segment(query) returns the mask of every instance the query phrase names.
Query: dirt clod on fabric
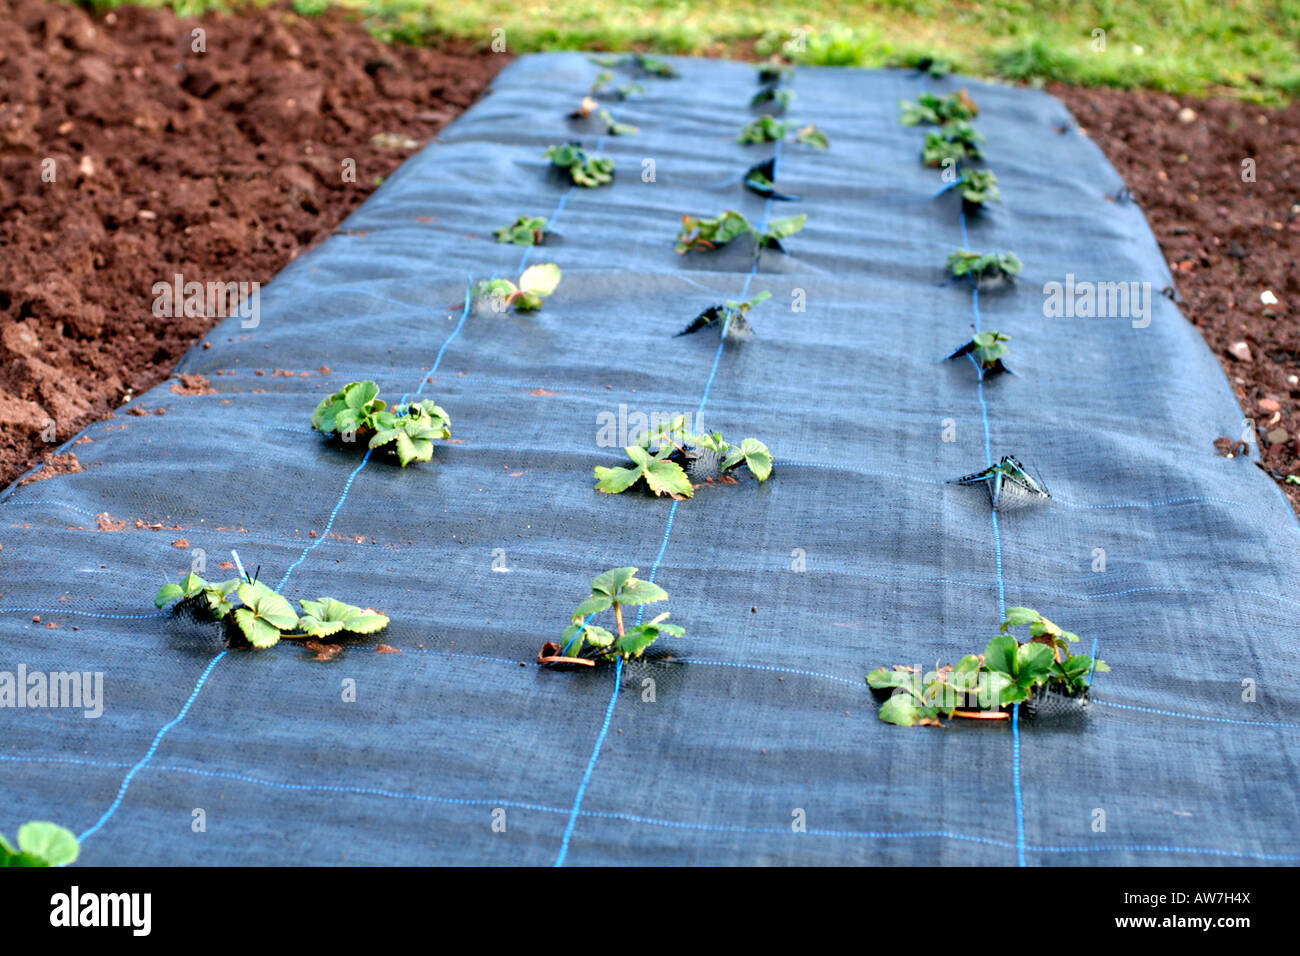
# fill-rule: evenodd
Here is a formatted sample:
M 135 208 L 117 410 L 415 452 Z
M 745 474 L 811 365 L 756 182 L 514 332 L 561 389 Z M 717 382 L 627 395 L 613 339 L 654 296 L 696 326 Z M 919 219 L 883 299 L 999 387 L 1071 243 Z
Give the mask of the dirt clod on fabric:
M 177 395 L 189 396 L 215 394 L 215 389 L 212 388 L 210 380 L 199 374 L 184 374 L 177 377 L 179 379 L 171 384 L 169 391 Z
M 21 481 L 19 485 L 25 485 L 59 475 L 77 473 L 83 470 L 75 454 L 70 452 L 61 454 L 46 452 L 43 457 L 41 467 Z
M 0 0 L 0 77 L 0 248 L 0 479 L 0 488 L 43 458 L 52 419 L 58 443 L 169 376 L 179 357 L 218 320 L 204 316 L 155 317 L 153 285 L 181 273 L 186 281 L 268 282 L 284 265 L 327 236 L 409 153 L 371 142 L 378 135 L 423 144 L 472 102 L 509 57 L 451 43 L 439 49 L 384 45 L 369 36 L 358 18 L 341 10 L 301 19 L 284 4 L 189 20 L 165 10 L 129 6 L 94 15 L 73 4 L 32 0 Z M 193 53 L 191 30 L 206 27 L 208 52 Z M 343 181 L 342 160 L 356 162 L 355 182 Z M 182 378 L 179 394 L 201 394 Z

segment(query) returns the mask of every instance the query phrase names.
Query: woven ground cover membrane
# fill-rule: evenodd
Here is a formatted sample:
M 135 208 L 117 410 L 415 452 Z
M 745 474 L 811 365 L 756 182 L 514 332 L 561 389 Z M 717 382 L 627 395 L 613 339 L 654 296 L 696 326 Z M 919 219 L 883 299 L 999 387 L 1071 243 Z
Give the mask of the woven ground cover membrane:
M 640 134 L 582 141 L 617 160 L 615 184 L 589 191 L 559 181 L 540 154 L 575 135 L 565 119 L 600 70 L 584 56 L 554 54 L 516 60 L 479 103 L 388 181 L 333 238 L 263 289 L 258 328 L 229 319 L 178 370 L 209 376 L 218 393 L 183 397 L 160 388 L 136 401 L 165 415 L 119 416 L 87 431 L 82 472 L 9 489 L 0 501 L 0 670 L 103 672 L 105 712 L 95 720 L 69 709 L 2 709 L 3 832 L 28 819 L 55 819 L 82 836 L 82 863 L 270 864 L 935 863 L 959 865 L 1258 863 L 1300 861 L 1295 641 L 1297 524 L 1280 492 L 1245 458 L 1215 458 L 1212 437 L 1240 433 L 1242 415 L 1212 355 L 1172 303 L 1157 293 L 1145 329 L 1124 318 L 1044 318 L 1044 281 L 1171 281 L 1154 239 L 1110 166 L 1054 99 L 1036 92 L 893 72 L 799 69 L 790 116 L 826 130 L 831 150 L 779 146 L 777 187 L 801 201 L 778 204 L 745 192 L 737 177 L 775 149 L 735 143 L 756 86 L 750 65 L 673 59 L 682 74 L 615 108 Z M 1010 605 L 1030 605 L 1081 636 L 1113 669 L 1096 677 L 1090 717 L 1064 725 L 1018 720 L 908 730 L 881 723 L 863 675 L 892 662 L 927 666 L 982 649 Z M 187 570 L 195 547 L 217 563 L 232 549 L 292 600 L 329 593 L 386 611 L 388 655 L 360 645 L 323 664 L 286 642 L 266 652 L 226 651 L 215 633 L 152 611 L 157 586 Z M 597 445 L 600 420 L 627 411 L 700 414 L 708 428 L 764 440 L 777 461 L 770 481 L 701 489 L 688 501 L 594 492 L 591 467 L 620 464 L 621 450 Z M 595 573 L 625 564 L 663 585 L 685 637 L 662 639 L 643 660 L 574 673 L 535 667 L 538 646 L 556 638 Z M 318 400 L 354 379 L 376 379 L 387 398 L 432 397 L 452 415 L 454 443 L 439 443 L 431 463 L 403 468 L 325 440 L 307 425 Z M 918 161 L 923 129 L 899 126 L 897 100 L 964 85 L 975 98 L 1004 201 L 975 217 Z M 714 215 L 728 207 L 756 221 L 806 211 L 807 227 L 756 263 L 735 250 L 676 256 L 672 240 L 682 213 Z M 529 316 L 463 308 L 468 281 L 555 261 L 565 278 L 541 311 Z M 1046 480 L 1052 499 L 994 517 L 981 491 L 947 482 L 1014 454 Z M 1021 281 L 994 293 L 944 281 L 943 259 L 961 245 L 1023 257 Z M 750 342 L 722 347 L 713 331 L 673 338 L 704 307 L 765 290 Z M 1011 334 L 1010 374 L 979 382 L 970 363 L 941 361 L 979 327 Z M 529 251 L 490 238 L 519 214 L 547 216 L 555 239 Z M 124 531 L 96 531 L 99 514 L 127 523 Z

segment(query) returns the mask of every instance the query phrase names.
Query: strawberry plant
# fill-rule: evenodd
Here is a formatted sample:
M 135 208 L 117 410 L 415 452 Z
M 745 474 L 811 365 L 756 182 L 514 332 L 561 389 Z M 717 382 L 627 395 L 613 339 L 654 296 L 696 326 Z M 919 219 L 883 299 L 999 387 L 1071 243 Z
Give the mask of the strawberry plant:
M 793 65 L 776 60 L 772 60 L 757 67 L 757 77 L 759 85 L 766 86 L 787 83 L 793 79 L 795 69 Z
M 601 573 L 592 580 L 590 594 L 574 610 L 558 644 L 549 641 L 544 647 L 538 662 L 546 663 L 558 661 L 579 662 L 637 658 L 663 634 L 679 637 L 686 633 L 683 627 L 664 623 L 670 615 L 666 612 L 645 623 L 626 628 L 623 613 L 624 608 L 668 600 L 668 593 L 654 583 L 636 578 L 637 567 L 622 567 Z M 613 613 L 615 632 L 592 622 L 595 617 L 608 611 Z
M 995 331 L 984 331 L 975 334 L 969 342 L 948 357 L 953 358 L 970 354 L 981 372 L 991 374 L 1009 371 L 1003 363 L 1003 357 L 1009 351 L 1005 344 L 1010 337 Z
M 772 457 L 767 447 L 757 439 L 746 438 L 738 445 L 729 444 L 719 433 L 694 434 L 687 432 L 684 416 L 678 415 L 668 423 L 663 423 L 643 436 L 637 445 L 624 447 L 633 466 L 613 468 L 598 466 L 594 469 L 597 491 L 614 494 L 628 490 L 642 480 L 657 497 L 666 494 L 677 500 L 693 497 L 693 481 L 734 483 L 735 479 L 728 473 L 744 463 L 759 482 L 767 480 L 772 470 Z
M 512 306 L 519 311 L 533 311 L 541 308 L 544 299 L 553 293 L 562 278 L 561 270 L 553 263 L 530 266 L 520 275 L 518 285 L 506 279 L 495 279 L 483 280 L 475 284 L 472 295 L 477 299 L 490 301 L 495 311 L 505 311 Z
M 180 584 L 166 584 L 155 597 L 155 606 L 160 608 L 178 599 L 177 610 L 192 601 L 204 619 L 225 622 L 231 646 L 246 644 L 256 648 L 269 648 L 283 639 L 321 638 L 341 633 L 359 635 L 371 634 L 385 627 L 389 621 L 386 616 L 371 609 L 361 609 L 326 596 L 313 601 L 300 601 L 304 613 L 300 618 L 288 600 L 254 577 L 212 584 L 192 573 L 182 578 Z M 238 606 L 230 599 L 233 594 L 238 599 Z
M 623 55 L 588 56 L 589 61 L 603 67 L 624 69 L 642 75 L 665 79 L 677 78 L 679 74 L 671 65 L 653 56 L 639 53 Z
M 716 218 L 701 218 L 683 214 L 674 251 L 681 254 L 691 251 L 714 250 L 746 234 L 754 238 L 756 250 L 768 247 L 784 253 L 780 240 L 798 232 L 805 226 L 806 214 L 769 220 L 764 229 L 760 229 L 749 222 L 744 215 L 734 210 L 726 210 Z
M 983 486 L 988 493 L 991 505 L 995 511 L 1008 505 L 1016 507 L 1050 497 L 1048 490 L 1041 481 L 1029 473 L 1021 462 L 1013 456 L 1007 455 L 1002 457 L 997 463 L 981 471 L 958 478 L 952 483 Z
M 745 125 L 738 136 L 738 142 L 745 145 L 750 145 L 765 142 L 771 142 L 783 140 L 786 136 L 789 124 L 783 121 L 778 120 L 771 115 L 766 114 Z
M 751 99 L 750 104 L 751 108 L 757 108 L 765 106 L 770 106 L 778 112 L 784 112 L 795 97 L 796 93 L 775 84 L 762 87 Z
M 785 140 L 796 124 L 779 120 L 769 114 L 765 114 L 742 128 L 737 141 L 745 145 Z M 829 148 L 829 138 L 812 123 L 793 130 L 795 142 L 822 150 Z
M 744 175 L 743 182 L 746 188 L 763 197 L 781 201 L 797 201 L 799 197 L 776 192 L 774 180 L 775 170 L 775 158 L 770 158 L 749 168 Z
M 79 854 L 79 845 L 76 837 L 70 830 L 49 822 L 32 821 L 18 827 L 16 848 L 0 833 L 0 868 L 19 867 L 33 868 L 62 866 L 70 864 L 76 860 Z
M 993 172 L 986 170 L 968 170 L 963 171 L 961 176 L 954 185 L 961 193 L 964 208 L 969 212 L 975 212 L 983 209 L 986 202 L 1001 201 L 1000 191 L 997 186 L 997 177 Z
M 402 403 L 389 408 L 378 398 L 379 386 L 372 381 L 351 382 L 319 403 L 312 416 L 311 426 L 324 434 L 334 434 L 349 442 L 358 436 L 368 437 L 368 447 L 374 449 L 383 448 L 395 454 L 404 468 L 412 461 L 430 461 L 432 456 L 433 440 L 450 438 L 450 420 L 447 413 L 432 401 L 426 400 L 416 403 Z
M 821 150 L 829 149 L 829 139 L 822 131 L 813 124 L 809 123 L 797 129 L 794 136 L 795 142 Z
M 1022 263 L 1013 252 L 980 254 L 963 249 L 951 253 L 946 259 L 946 270 L 955 278 L 968 276 L 977 284 L 990 279 L 1012 280 L 1022 268 Z
M 878 668 L 867 675 L 868 685 L 879 695 L 886 698 L 879 711 L 880 720 L 903 726 L 939 724 L 941 717 L 1007 718 L 1010 706 L 1024 702 L 1031 717 L 1051 699 L 1073 701 L 1076 708 L 1086 706 L 1092 672 L 1110 670 L 1104 661 L 1068 653 L 1068 643 L 1079 641 L 1077 636 L 1057 627 L 1031 608 L 1008 608 L 998 636 L 989 641 L 982 655 L 966 655 L 955 664 L 922 674 L 918 669 L 896 664 L 892 669 Z M 1031 638 L 1023 644 L 1007 631 L 1028 624 Z
M 922 160 L 925 165 L 937 167 L 943 165 L 946 159 L 956 163 L 967 161 L 979 161 L 984 158 L 979 145 L 985 142 L 985 137 L 975 129 L 968 120 L 953 120 L 935 130 L 926 133 L 922 151 Z
M 941 125 L 956 120 L 970 120 L 979 114 L 979 108 L 964 89 L 943 97 L 930 93 L 921 93 L 916 102 L 900 101 L 900 122 L 905 126 L 924 125 Z
M 608 109 L 600 108 L 598 101 L 591 96 L 585 96 L 576 110 L 570 114 L 570 118 L 577 119 L 586 119 L 594 115 L 604 125 L 606 134 L 614 136 L 625 135 L 633 135 L 639 132 L 639 128 L 633 125 L 616 121 Z
M 746 337 L 752 334 L 746 317 L 751 308 L 770 297 L 770 292 L 764 291 L 747 300 L 727 300 L 725 304 L 712 306 L 699 314 L 685 329 L 673 337 L 678 337 L 690 334 L 707 327 L 718 327 L 725 330 L 725 334 Z
M 936 79 L 945 77 L 953 71 L 953 65 L 949 60 L 931 56 L 921 56 L 911 65 L 920 74 L 927 75 Z
M 238 589 L 238 597 L 243 606 L 234 610 L 227 623 L 234 623 L 230 633 L 239 635 L 255 648 L 266 648 L 275 645 L 285 633 L 293 631 L 297 627 L 298 617 L 288 600 L 260 581 L 242 581 Z
M 318 638 L 332 636 L 341 632 L 352 634 L 367 635 L 383 629 L 390 622 L 386 616 L 371 609 L 362 609 L 325 596 L 316 601 L 299 600 L 304 613 L 297 623 L 297 630 L 306 636 Z
M 544 238 L 547 220 L 541 217 L 519 216 L 513 224 L 496 229 L 493 234 L 499 243 L 506 243 L 524 246 L 541 245 Z
M 191 571 L 178 582 L 165 584 L 157 593 L 154 600 L 155 607 L 161 609 L 169 604 L 173 604 L 173 614 L 181 614 L 199 620 L 214 621 L 222 619 L 234 607 L 229 597 L 238 587 L 241 580 L 235 579 L 223 582 L 209 582 Z
M 614 162 L 610 157 L 591 156 L 577 143 L 549 146 L 544 155 L 557 168 L 565 170 L 574 184 L 588 188 L 594 188 L 613 182 Z

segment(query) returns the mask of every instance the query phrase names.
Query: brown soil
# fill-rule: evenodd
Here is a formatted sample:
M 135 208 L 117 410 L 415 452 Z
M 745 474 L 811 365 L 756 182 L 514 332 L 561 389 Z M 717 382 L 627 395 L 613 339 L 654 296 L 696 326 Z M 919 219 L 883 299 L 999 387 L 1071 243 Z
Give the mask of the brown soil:
M 453 45 L 430 50 L 380 45 L 342 11 L 303 20 L 282 7 L 185 21 L 164 10 L 121 9 L 100 16 L 46 0 L 0 0 L 5 29 L 0 35 L 0 182 L 0 284 L 0 487 L 42 460 L 41 478 L 77 469 L 75 455 L 49 456 L 52 421 L 55 443 L 167 377 L 177 360 L 216 320 L 201 318 L 156 319 L 150 312 L 152 284 L 179 272 L 188 279 L 266 282 L 290 260 L 328 234 L 406 155 L 469 105 L 508 57 Z M 1255 420 L 1266 465 L 1278 480 L 1300 471 L 1300 240 L 1300 103 L 1276 112 L 1227 100 L 1179 100 L 1163 94 L 1053 87 L 1120 171 L 1151 223 L 1174 273 L 1185 311 L 1220 357 L 1245 409 Z M 179 396 L 210 393 L 210 381 L 184 375 L 170 389 Z M 207 53 L 193 52 L 193 28 L 206 29 Z M 343 182 L 340 163 L 356 159 L 356 182 Z M 1242 159 L 1256 162 L 1255 182 L 1242 182 Z M 42 160 L 53 159 L 56 182 L 42 181 Z M 1300 485 L 1284 487 L 1300 511 Z M 124 524 L 103 516 L 100 527 L 115 530 Z
M 304 20 L 281 8 L 181 21 L 169 11 L 126 8 L 95 16 L 69 4 L 39 0 L 0 0 L 0 249 L 0 472 L 1 488 L 82 427 L 167 377 L 178 359 L 216 320 L 201 317 L 159 318 L 151 314 L 153 284 L 180 273 L 188 280 L 267 283 L 286 263 L 326 236 L 411 152 L 469 105 L 508 58 L 458 45 L 426 49 L 381 45 L 342 11 Z M 171 389 L 179 395 L 205 394 L 210 384 L 187 375 Z M 40 477 L 68 470 L 73 458 L 50 461 Z M 344 182 L 343 159 L 356 160 L 355 182 Z M 203 28 L 206 52 L 194 52 L 194 28 Z
M 1121 173 L 1157 235 L 1183 301 L 1182 308 L 1219 357 L 1248 417 L 1253 419 L 1265 467 L 1279 482 L 1300 471 L 1300 208 L 1300 102 L 1275 111 L 1228 100 L 1176 99 L 1164 94 L 1052 87 Z M 1206 454 L 1222 453 L 1241 437 L 1239 432 L 1226 436 L 1206 436 Z M 1300 486 L 1282 484 L 1293 506 L 1300 513 Z M 1243 161 L 1255 160 L 1255 182 L 1243 182 Z M 1271 292 L 1276 304 L 1261 301 L 1264 292 Z

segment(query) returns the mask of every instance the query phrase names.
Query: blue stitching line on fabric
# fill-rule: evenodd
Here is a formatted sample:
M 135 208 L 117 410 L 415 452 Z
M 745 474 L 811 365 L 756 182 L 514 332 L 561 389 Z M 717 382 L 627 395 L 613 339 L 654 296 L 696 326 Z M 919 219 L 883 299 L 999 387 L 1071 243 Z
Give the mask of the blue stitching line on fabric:
M 159 729 L 146 753 L 128 772 L 123 779 L 113 801 L 98 821 L 76 838 L 79 844 L 84 844 L 86 840 L 104 826 L 115 813 L 122 802 L 133 777 L 149 763 L 168 731 L 182 721 L 197 698 L 206 681 L 218 662 L 226 655 L 227 651 L 223 650 L 214 657 L 205 668 L 184 705 L 176 717 Z
M 210 778 L 228 779 L 291 792 L 337 792 L 393 799 L 462 806 L 504 806 L 550 813 L 567 813 L 566 809 L 521 801 L 460 798 L 343 785 L 294 783 L 270 780 L 239 773 L 173 765 L 153 765 L 146 769 L 162 773 L 181 773 Z M 1042 853 L 1125 852 L 1157 852 L 1285 861 L 1300 860 L 1300 856 L 1147 844 L 1123 844 L 1106 846 L 1076 846 L 1072 847 L 1027 845 L 1026 850 Z M 809 829 L 806 835 L 859 839 L 948 839 L 1007 848 L 1015 846 L 1007 841 L 945 831 L 843 831 L 824 829 Z M 792 831 L 783 827 L 749 827 L 737 825 L 717 825 L 663 819 L 609 811 L 582 811 L 583 816 L 710 832 L 730 832 L 779 835 L 792 835 Z M 55 763 L 114 768 L 129 766 L 125 761 L 99 761 L 81 758 L 35 757 L 0 755 L 0 762 L 29 763 Z
M 560 848 L 553 865 L 557 868 L 563 867 L 587 787 L 592 776 L 611 721 L 619 690 L 623 662 L 621 658 L 616 663 L 613 687 L 602 724 L 576 794 L 572 810 L 563 835 Z M 699 429 L 708 396 L 719 366 L 725 345 L 725 337 L 730 317 L 728 313 L 722 325 L 719 342 L 697 411 L 695 427 Z M 679 502 L 675 499 L 670 509 L 659 551 L 648 576 L 648 581 L 653 582 L 667 547 Z M 746 295 L 758 268 L 759 258 L 756 254 L 742 289 L 741 299 Z M 763 217 L 760 228 L 764 228 L 769 217 L 773 200 L 769 196 L 765 201 Z M 780 140 L 774 146 L 773 180 L 775 181 L 780 155 Z M 645 608 L 644 604 L 639 607 L 636 622 L 640 624 Z
M 167 733 L 184 719 L 215 666 L 229 652 L 223 649 L 208 664 L 200 676 L 184 706 L 176 718 L 163 726 L 158 732 L 145 755 L 125 776 L 113 801 L 98 821 L 77 839 L 80 844 L 101 829 L 115 813 L 122 802 L 134 776 L 149 763 Z M 281 591 L 292 572 L 328 534 L 338 513 L 345 501 L 355 479 L 371 458 L 372 449 L 368 449 L 362 461 L 349 476 L 341 494 L 332 511 L 324 534 L 310 543 L 282 577 L 276 589 Z M 435 372 L 447 346 L 463 326 L 470 309 L 472 283 L 472 279 L 467 284 L 466 296 L 461 321 L 444 342 L 430 371 L 422 379 L 421 383 Z
M 1012 732 L 1012 777 L 1017 836 L 1016 845 L 1018 867 L 1025 867 L 1025 831 L 1021 777 L 1021 752 L 1019 728 L 1019 703 L 1013 705 L 1011 718 Z M 1005 619 L 1005 585 L 1003 571 L 1002 552 L 995 500 L 990 510 L 994 541 L 999 611 L 1001 617 Z M 985 443 L 986 467 L 992 467 L 992 460 L 989 415 L 984 393 L 984 372 L 975 362 L 978 374 L 977 391 Z M 971 301 L 976 335 L 981 332 L 982 320 L 979 309 L 978 283 L 971 281 Z M 960 214 L 960 222 L 963 248 L 968 247 L 966 224 L 966 213 L 963 205 Z

